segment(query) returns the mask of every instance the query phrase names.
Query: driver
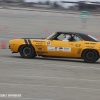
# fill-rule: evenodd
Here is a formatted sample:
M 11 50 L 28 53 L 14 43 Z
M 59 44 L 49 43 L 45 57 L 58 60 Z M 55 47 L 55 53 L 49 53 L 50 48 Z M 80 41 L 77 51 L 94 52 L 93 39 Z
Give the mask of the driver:
M 67 34 L 68 35 L 64 34 L 64 40 L 62 41 L 69 41 L 71 39 L 71 35 Z

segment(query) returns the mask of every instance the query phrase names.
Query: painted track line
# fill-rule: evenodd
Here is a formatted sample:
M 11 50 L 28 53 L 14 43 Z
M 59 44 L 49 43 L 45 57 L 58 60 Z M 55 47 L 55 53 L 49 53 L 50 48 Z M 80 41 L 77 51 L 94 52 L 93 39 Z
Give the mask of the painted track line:
M 93 90 L 100 91 L 100 89 L 96 88 L 87 88 L 75 87 L 66 87 L 56 86 L 52 86 L 48 85 L 50 86 L 44 85 L 38 85 L 26 84 L 18 84 L 6 83 L 0 83 L 0 85 L 4 85 L 15 86 L 28 86 L 37 87 L 41 87 L 45 88 L 43 87 L 50 88 L 60 88 L 67 89 L 71 89 L 84 90 Z

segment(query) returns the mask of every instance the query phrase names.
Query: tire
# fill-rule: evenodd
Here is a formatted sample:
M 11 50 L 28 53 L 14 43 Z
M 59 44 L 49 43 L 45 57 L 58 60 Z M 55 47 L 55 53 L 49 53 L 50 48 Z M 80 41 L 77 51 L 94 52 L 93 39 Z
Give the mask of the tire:
M 23 45 L 25 46 L 21 46 L 19 50 L 19 52 L 22 58 L 34 58 L 36 56 L 35 49 L 31 46 L 27 46 Z
M 93 50 L 85 50 L 82 55 L 82 57 L 86 63 L 92 63 L 96 62 L 99 58 L 99 55 L 97 51 Z

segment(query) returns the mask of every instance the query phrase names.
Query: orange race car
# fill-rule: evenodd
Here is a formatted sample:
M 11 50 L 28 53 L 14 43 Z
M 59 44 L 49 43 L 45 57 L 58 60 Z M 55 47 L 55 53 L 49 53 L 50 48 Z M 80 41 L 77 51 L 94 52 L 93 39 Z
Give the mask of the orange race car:
M 100 57 L 100 42 L 94 37 L 93 36 L 82 33 L 74 32 L 56 32 L 52 34 L 46 38 L 42 39 L 41 37 L 41 39 L 37 38 L 28 38 L 14 39 L 9 41 L 9 47 L 13 53 L 17 53 L 19 52 L 21 56 L 21 57 L 26 58 L 30 58 L 38 56 L 47 57 L 54 57 L 69 58 L 73 58 L 84 59 L 85 62 L 90 63 L 96 62 Z

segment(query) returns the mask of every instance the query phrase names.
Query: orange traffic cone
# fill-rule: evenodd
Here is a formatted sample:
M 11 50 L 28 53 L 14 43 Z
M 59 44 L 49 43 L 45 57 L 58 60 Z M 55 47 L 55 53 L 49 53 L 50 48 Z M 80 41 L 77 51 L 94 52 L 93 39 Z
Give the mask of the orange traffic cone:
M 8 29 L 9 27 L 8 26 L 4 26 L 4 29 Z
M 51 35 L 51 31 L 50 33 L 49 31 L 46 37 L 46 38 Z
M 6 49 L 6 41 L 2 41 L 1 44 L 1 49 Z
M 44 32 L 48 32 L 48 29 L 44 29 Z
M 97 35 L 96 38 L 100 38 L 100 35 Z
M 13 33 L 12 38 L 16 38 L 17 37 L 15 33 L 14 35 Z
M 2 32 L 1 28 L 0 31 L 1 32 Z
M 23 34 L 25 32 L 22 30 L 20 30 L 20 33 Z

